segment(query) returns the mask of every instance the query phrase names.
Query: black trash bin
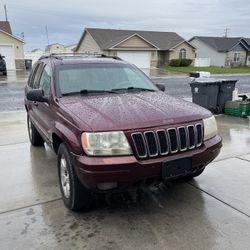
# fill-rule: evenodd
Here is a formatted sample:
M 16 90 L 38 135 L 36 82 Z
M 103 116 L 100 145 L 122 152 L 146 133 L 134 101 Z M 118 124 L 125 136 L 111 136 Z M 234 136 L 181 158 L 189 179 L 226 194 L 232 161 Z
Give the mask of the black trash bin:
M 192 71 L 194 72 L 190 72 L 189 75 L 191 77 L 195 78 L 199 78 L 200 76 L 200 72 L 196 71 Z
M 218 99 L 219 87 L 220 81 L 217 79 L 206 78 L 204 79 L 196 79 L 196 81 L 190 83 L 192 94 L 192 102 L 197 104 L 209 110 L 213 113 L 217 113 L 218 112 L 217 105 Z
M 219 84 L 218 103 L 217 101 L 218 111 L 219 113 L 223 112 L 225 107 L 225 103 L 232 100 L 233 91 L 235 90 L 235 85 L 238 80 L 222 80 Z
M 32 66 L 32 60 L 30 59 L 25 59 L 25 66 L 26 70 L 31 70 Z

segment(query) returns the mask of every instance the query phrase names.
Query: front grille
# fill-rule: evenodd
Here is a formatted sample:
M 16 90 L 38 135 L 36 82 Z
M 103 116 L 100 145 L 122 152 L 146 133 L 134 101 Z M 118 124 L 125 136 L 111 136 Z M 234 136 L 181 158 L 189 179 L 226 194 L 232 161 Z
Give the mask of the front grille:
M 170 149 L 171 153 L 174 153 L 178 151 L 178 138 L 176 129 L 172 128 L 174 129 L 170 128 L 172 129 L 168 129 L 168 132 L 170 144 Z
M 196 148 L 202 145 L 203 139 L 203 129 L 202 124 L 198 123 L 198 124 L 183 126 L 175 128 L 175 127 L 171 128 L 154 131 L 154 130 L 147 131 L 143 133 L 139 132 L 133 133 L 131 134 L 134 148 L 136 153 L 137 157 L 141 158 L 154 157 L 160 155 L 164 155 L 177 153 Z
M 195 135 L 194 126 L 192 125 L 190 125 L 187 127 L 188 131 L 189 145 L 189 149 L 193 149 L 195 146 Z
M 136 154 L 137 152 L 138 157 L 143 158 L 145 158 L 147 156 L 146 147 L 144 140 L 144 139 L 141 133 L 135 133 L 131 135 L 133 136 L 132 137 L 136 150 Z
M 179 127 L 178 129 L 180 141 L 180 149 L 181 151 L 185 151 L 187 148 L 187 135 L 185 127 Z
M 169 151 L 169 147 L 168 138 L 165 130 L 160 130 L 156 131 L 156 132 L 159 144 L 159 151 L 161 155 L 164 155 L 168 153 Z
M 153 156 L 158 155 L 158 148 L 156 138 L 154 132 L 150 131 L 144 133 L 146 140 L 148 151 L 149 156 Z

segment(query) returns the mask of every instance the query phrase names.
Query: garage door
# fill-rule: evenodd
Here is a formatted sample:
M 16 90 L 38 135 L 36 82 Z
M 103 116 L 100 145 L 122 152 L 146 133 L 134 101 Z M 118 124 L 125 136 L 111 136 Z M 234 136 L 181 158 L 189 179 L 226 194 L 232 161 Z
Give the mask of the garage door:
M 0 45 L 0 54 L 3 56 L 5 56 L 6 66 L 7 66 L 7 70 L 15 70 L 15 66 L 14 51 L 12 46 L 10 45 Z
M 137 51 L 119 51 L 118 53 L 117 51 L 117 56 L 123 59 L 124 60 L 136 65 L 139 68 L 150 68 L 150 64 L 151 52 Z

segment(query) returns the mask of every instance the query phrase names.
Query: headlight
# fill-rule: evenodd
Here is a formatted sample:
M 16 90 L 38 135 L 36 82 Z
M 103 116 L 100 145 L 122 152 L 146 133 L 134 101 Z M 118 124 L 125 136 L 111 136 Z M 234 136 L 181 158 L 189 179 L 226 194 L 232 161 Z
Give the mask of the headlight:
M 131 149 L 129 145 L 126 137 L 122 131 L 117 131 L 119 132 L 105 132 L 91 133 L 87 132 L 83 133 L 81 138 L 82 144 L 82 146 L 86 154 L 90 155 L 103 156 L 124 155 L 131 155 L 132 153 Z
M 214 116 L 211 116 L 211 117 L 204 119 L 203 118 L 204 130 L 204 141 L 209 139 L 217 135 L 217 123 Z

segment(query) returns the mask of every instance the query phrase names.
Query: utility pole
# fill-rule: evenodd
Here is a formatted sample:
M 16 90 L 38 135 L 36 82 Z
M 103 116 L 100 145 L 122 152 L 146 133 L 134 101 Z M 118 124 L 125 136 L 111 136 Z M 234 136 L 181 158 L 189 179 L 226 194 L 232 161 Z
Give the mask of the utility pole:
M 50 43 L 49 42 L 49 38 L 47 24 L 45 27 L 47 40 L 48 46 Z
M 230 28 L 229 30 L 226 26 L 225 33 L 224 37 L 228 37 L 228 35 Z
M 8 20 L 7 13 L 7 9 L 5 4 L 4 7 L 5 15 L 6 23 Z

